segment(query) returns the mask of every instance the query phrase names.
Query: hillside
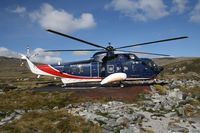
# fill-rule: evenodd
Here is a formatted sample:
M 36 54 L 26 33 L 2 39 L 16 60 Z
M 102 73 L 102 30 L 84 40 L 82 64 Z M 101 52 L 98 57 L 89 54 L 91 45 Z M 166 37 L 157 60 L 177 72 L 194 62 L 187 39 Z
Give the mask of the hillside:
M 42 77 L 38 79 L 37 76 L 37 75 L 32 74 L 28 68 L 28 67 L 25 61 L 23 61 L 21 59 L 14 58 L 0 57 L 0 87 L 7 88 L 12 88 L 12 87 L 16 88 L 24 89 L 36 87 L 44 86 L 50 83 L 58 83 L 58 80 L 54 81 L 52 77 Z M 22 61 L 23 62 L 23 66 L 22 63 Z
M 173 63 L 174 63 L 187 60 L 194 59 L 196 58 L 192 57 L 180 57 L 176 58 L 170 57 L 166 57 L 164 58 L 153 58 L 153 61 L 157 63 L 156 64 L 163 66 Z
M 200 78 L 200 58 L 187 58 L 183 59 L 178 59 L 180 61 L 177 61 L 177 59 L 172 59 L 174 60 L 169 62 L 172 62 L 170 63 L 165 63 L 167 64 L 162 67 L 164 67 L 164 71 L 160 74 L 160 77 L 164 78 L 168 78 L 185 79 L 192 79 L 190 80 L 194 79 L 199 80 Z M 165 61 L 167 60 L 165 59 L 164 59 Z

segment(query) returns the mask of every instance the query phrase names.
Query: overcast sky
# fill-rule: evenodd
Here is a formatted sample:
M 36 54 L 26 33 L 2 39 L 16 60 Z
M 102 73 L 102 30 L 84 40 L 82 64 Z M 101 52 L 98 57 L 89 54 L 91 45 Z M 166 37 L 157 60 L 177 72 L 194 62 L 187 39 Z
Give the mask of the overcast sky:
M 92 56 L 93 53 L 86 52 L 52 53 L 43 53 L 42 49 L 68 49 L 93 48 L 93 47 L 56 35 L 46 32 L 45 29 L 49 28 L 55 30 L 84 39 L 91 42 L 104 46 L 107 46 L 110 41 L 114 47 L 132 44 L 182 36 L 189 36 L 189 39 L 162 43 L 134 48 L 127 49 L 129 50 L 141 51 L 168 54 L 178 57 L 183 56 L 200 56 L 200 0 L 119 0 L 58 0 L 56 1 L 52 0 L 46 1 L 36 0 L 32 1 L 22 0 L 18 1 L 14 0 L 2 0 L 0 6 L 0 56 L 14 56 L 18 53 L 26 53 L 26 48 L 28 44 L 32 54 L 41 53 L 31 60 L 49 63 L 60 61 L 69 61 L 87 59 Z

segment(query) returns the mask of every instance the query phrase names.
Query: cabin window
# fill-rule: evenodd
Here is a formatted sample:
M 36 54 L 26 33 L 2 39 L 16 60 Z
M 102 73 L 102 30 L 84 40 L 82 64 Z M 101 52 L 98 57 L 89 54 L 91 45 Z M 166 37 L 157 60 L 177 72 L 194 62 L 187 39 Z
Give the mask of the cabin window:
M 79 67 L 80 71 L 80 73 L 81 73 L 85 72 L 83 71 L 83 67 Z
M 78 68 L 76 67 L 72 67 L 72 74 L 77 74 L 78 72 Z
M 124 66 L 123 70 L 124 68 L 124 71 L 126 71 L 128 70 L 128 66 Z
M 135 56 L 133 55 L 129 55 L 130 59 L 131 59 L 135 60 Z
M 121 70 L 121 67 L 116 67 L 116 70 L 119 71 Z
M 114 73 L 114 65 L 107 65 L 107 69 L 108 73 Z
M 101 72 L 105 71 L 105 67 L 102 67 L 101 70 Z

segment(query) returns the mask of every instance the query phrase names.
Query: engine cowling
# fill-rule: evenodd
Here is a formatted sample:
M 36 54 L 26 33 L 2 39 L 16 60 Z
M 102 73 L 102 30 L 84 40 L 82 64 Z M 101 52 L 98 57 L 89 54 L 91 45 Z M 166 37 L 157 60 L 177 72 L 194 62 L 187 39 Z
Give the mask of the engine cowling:
M 102 85 L 107 84 L 112 82 L 121 81 L 125 80 L 127 78 L 127 74 L 125 73 L 114 73 L 110 75 L 103 79 L 100 84 Z

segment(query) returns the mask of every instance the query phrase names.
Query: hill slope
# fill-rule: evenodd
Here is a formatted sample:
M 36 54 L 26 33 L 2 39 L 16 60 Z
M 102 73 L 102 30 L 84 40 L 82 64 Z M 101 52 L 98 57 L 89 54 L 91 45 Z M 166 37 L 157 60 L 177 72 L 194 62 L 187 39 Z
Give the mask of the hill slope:
M 200 78 L 200 58 L 185 58 L 187 59 L 182 59 L 178 61 L 174 59 L 175 60 L 170 63 L 165 63 L 167 64 L 162 67 L 164 67 L 164 71 L 160 74 L 161 77 L 168 78 L 185 79 L 195 79 L 199 80 Z
M 21 59 L 2 57 L 0 57 L 0 87 L 13 86 L 19 88 L 23 88 L 23 89 L 35 87 L 40 87 L 38 86 L 44 85 L 50 83 L 58 83 L 59 80 L 55 81 L 52 77 L 41 77 L 39 80 L 36 75 L 32 74 L 28 68 L 26 63 L 27 62 L 23 61 L 24 65 L 20 65 L 22 64 L 22 60 Z

